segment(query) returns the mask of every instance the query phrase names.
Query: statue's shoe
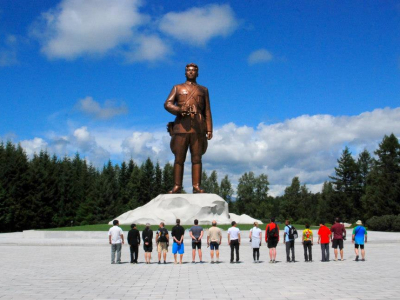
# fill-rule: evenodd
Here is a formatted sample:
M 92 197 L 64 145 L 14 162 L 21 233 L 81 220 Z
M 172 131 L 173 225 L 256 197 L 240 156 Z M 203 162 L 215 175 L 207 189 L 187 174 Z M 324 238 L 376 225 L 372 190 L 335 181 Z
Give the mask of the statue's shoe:
M 182 187 L 183 186 L 175 185 L 172 190 L 168 192 L 170 194 L 181 193 L 182 189 Z
M 199 185 L 194 185 L 193 188 L 193 193 L 203 193 L 206 192 L 202 189 L 201 189 Z

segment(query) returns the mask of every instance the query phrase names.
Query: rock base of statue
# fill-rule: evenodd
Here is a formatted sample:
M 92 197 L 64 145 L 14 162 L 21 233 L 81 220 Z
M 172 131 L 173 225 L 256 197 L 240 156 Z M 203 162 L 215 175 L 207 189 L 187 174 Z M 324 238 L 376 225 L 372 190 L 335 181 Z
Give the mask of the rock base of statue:
M 180 219 L 182 225 L 192 225 L 195 218 L 198 219 L 200 224 L 211 224 L 214 219 L 219 224 L 230 224 L 233 220 L 240 224 L 251 224 L 255 221 L 262 222 L 245 215 L 240 216 L 233 214 L 229 214 L 228 203 L 218 195 L 214 194 L 161 194 L 145 205 L 125 213 L 115 218 L 122 225 L 128 225 L 133 223 L 138 224 L 144 224 L 149 223 L 152 225 L 158 225 L 161 221 L 168 225 L 174 225 L 177 218 Z M 113 223 L 110 220 L 110 225 Z

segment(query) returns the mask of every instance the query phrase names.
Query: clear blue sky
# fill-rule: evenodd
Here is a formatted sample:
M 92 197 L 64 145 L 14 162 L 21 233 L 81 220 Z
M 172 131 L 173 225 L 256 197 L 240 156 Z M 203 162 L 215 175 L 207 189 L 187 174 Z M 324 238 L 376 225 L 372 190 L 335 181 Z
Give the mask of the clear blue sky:
M 384 134 L 400 133 L 399 110 L 400 78 L 400 4 L 396 1 L 348 1 L 339 3 L 331 1 L 242 1 L 223 2 L 203 1 L 142 1 L 70 0 L 56 1 L 0 0 L 0 138 L 21 143 L 30 155 L 35 151 L 46 149 L 59 155 L 72 154 L 78 151 L 99 167 L 110 158 L 116 162 L 132 157 L 139 161 L 148 156 L 163 163 L 174 159 L 168 148 L 169 139 L 164 125 L 174 118 L 163 109 L 163 103 L 173 85 L 184 81 L 184 66 L 191 61 L 199 65 L 199 83 L 209 88 L 215 129 L 214 138 L 204 159 L 207 170 L 217 169 L 220 175 L 229 174 L 234 182 L 245 171 L 265 172 L 269 177 L 274 190 L 278 193 L 297 175 L 303 183 L 317 187 L 330 175 L 344 145 L 349 145 L 355 157 L 364 148 L 374 151 Z

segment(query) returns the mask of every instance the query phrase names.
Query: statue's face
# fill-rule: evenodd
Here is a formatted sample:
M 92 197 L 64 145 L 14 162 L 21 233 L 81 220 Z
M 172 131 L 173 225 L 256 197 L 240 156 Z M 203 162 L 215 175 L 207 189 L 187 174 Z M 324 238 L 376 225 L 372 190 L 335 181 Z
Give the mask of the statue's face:
M 191 66 L 190 65 L 187 69 L 186 67 L 185 75 L 188 80 L 193 80 L 197 78 L 198 76 L 198 71 L 195 67 Z

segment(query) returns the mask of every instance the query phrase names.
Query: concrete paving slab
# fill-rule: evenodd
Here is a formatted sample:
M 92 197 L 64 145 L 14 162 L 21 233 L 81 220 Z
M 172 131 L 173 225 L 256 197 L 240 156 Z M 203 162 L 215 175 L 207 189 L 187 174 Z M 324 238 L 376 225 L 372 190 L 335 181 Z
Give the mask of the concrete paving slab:
M 339 294 L 341 299 L 400 299 L 400 286 L 399 233 L 389 233 L 369 232 L 369 242 L 366 246 L 366 262 L 356 262 L 353 247 L 350 241 L 345 242 L 345 261 L 322 263 L 319 245 L 313 247 L 314 263 L 303 263 L 303 250 L 300 243 L 296 241 L 295 250 L 297 263 L 286 263 L 284 243 L 279 243 L 277 250 L 279 264 L 269 264 L 268 250 L 264 243 L 260 250 L 262 263 L 254 264 L 248 239 L 244 238 L 240 250 L 240 264 L 229 264 L 230 249 L 227 244 L 226 231 L 220 250 L 220 264 L 210 264 L 209 250 L 203 245 L 203 258 L 207 263 L 191 264 L 190 240 L 185 240 L 186 245 L 183 265 L 168 264 L 157 265 L 156 260 L 156 252 L 153 251 L 153 263 L 149 265 L 142 263 L 135 265 L 129 264 L 129 247 L 124 244 L 122 252 L 123 265 L 110 265 L 110 248 L 107 244 L 107 237 L 105 232 L 89 234 L 74 234 L 69 237 L 53 234 L 49 237 L 37 235 L 33 238 L 25 237 L 22 233 L 0 235 L 0 299 L 216 299 L 337 299 Z M 139 251 L 140 262 L 144 262 L 143 249 Z M 167 261 L 172 262 L 174 257 L 168 252 Z M 90 240 L 85 244 L 79 244 L 84 240 Z

